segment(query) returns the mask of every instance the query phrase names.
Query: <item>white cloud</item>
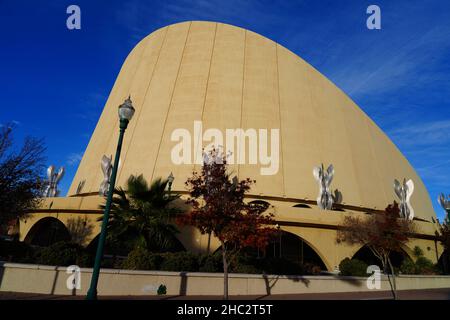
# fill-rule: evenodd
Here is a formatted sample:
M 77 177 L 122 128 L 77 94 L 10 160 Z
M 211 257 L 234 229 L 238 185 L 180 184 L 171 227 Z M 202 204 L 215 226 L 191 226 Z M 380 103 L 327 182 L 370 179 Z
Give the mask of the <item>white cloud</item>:
M 348 94 L 356 98 L 367 95 L 378 95 L 382 93 L 391 92 L 403 87 L 419 88 L 437 81 L 448 79 L 436 67 L 439 61 L 446 58 L 450 51 L 450 29 L 436 26 L 427 31 L 419 33 L 410 33 L 398 32 L 387 39 L 381 38 L 373 43 L 361 40 L 360 51 L 343 60 L 343 63 L 330 70 L 330 76 Z
M 286 22 L 282 15 L 278 15 L 272 11 L 274 6 L 269 6 L 259 1 L 253 1 L 231 0 L 227 1 L 217 0 L 168 0 L 156 4 L 137 0 L 128 1 L 117 11 L 116 18 L 119 23 L 130 31 L 131 35 L 130 41 L 134 45 L 154 30 L 155 26 L 163 27 L 167 25 L 183 21 L 192 20 L 203 20 L 223 22 L 244 27 L 251 30 L 254 30 L 259 27 L 265 27 L 276 24 L 276 26 L 279 30 L 279 25 L 284 25 Z M 286 1 L 282 1 L 275 6 L 278 10 L 286 10 Z
M 429 122 L 425 123 L 413 124 L 395 129 L 390 132 L 390 136 L 402 146 L 407 147 L 416 146 L 414 147 L 425 146 L 437 148 L 440 145 L 444 145 L 448 146 L 450 142 L 450 120 L 441 120 L 439 121 Z M 431 151 L 428 148 L 427 152 Z
M 80 153 L 72 153 L 68 155 L 67 159 L 67 163 L 69 166 L 73 166 L 78 164 L 81 160 L 83 156 L 83 152 L 78 152 Z
M 439 208 L 435 202 L 436 195 L 441 192 L 448 192 L 449 185 L 450 149 L 450 120 L 440 120 L 421 123 L 419 119 L 414 123 L 410 123 L 391 131 L 390 136 L 410 161 L 427 186 L 430 193 L 431 199 L 437 213 L 440 214 Z

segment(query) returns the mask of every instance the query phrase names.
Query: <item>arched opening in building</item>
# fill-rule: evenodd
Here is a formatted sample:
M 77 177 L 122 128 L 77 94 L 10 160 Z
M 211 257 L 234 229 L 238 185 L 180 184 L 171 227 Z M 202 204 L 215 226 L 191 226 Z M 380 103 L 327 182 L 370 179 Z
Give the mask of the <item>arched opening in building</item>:
M 382 263 L 367 246 L 363 246 L 353 255 L 352 259 L 357 259 L 364 262 L 368 265 L 378 265 L 382 270 Z M 409 258 L 408 254 L 403 250 L 400 252 L 391 252 L 390 257 L 391 262 L 394 268 L 395 269 L 400 268 L 404 260 Z
M 290 274 L 314 273 L 327 270 L 326 265 L 315 250 L 305 241 L 300 237 L 294 234 L 280 230 L 264 250 L 260 250 L 251 248 L 243 250 L 242 254 L 251 258 L 247 263 L 252 263 L 259 267 L 263 266 L 262 268 L 267 267 L 273 272 L 279 274 L 285 273 Z M 221 247 L 219 247 L 214 254 L 221 252 Z
M 59 220 L 55 218 L 51 217 L 47 217 L 40 220 L 32 226 L 32 227 L 25 238 L 24 242 L 28 243 L 32 245 L 40 246 L 44 247 L 49 246 L 57 242 L 64 241 L 70 241 L 71 237 L 69 232 L 65 225 Z
M 253 200 L 255 201 L 250 201 L 249 204 L 252 205 L 257 206 L 261 208 L 262 208 L 263 211 L 268 209 L 270 207 L 270 203 L 262 200 Z
M 440 268 L 443 272 L 445 274 L 450 274 L 450 253 L 446 250 L 444 250 L 444 251 L 439 258 L 437 263 Z
M 309 209 L 312 207 L 306 204 L 300 203 L 295 205 L 292 207 L 299 208 L 309 208 Z
M 292 233 L 280 230 L 278 233 L 266 248 L 265 253 L 259 252 L 258 254 L 266 257 L 275 258 L 282 258 L 302 265 L 309 264 L 317 266 L 322 270 L 326 270 L 326 266 L 320 257 L 312 247 L 300 237 Z

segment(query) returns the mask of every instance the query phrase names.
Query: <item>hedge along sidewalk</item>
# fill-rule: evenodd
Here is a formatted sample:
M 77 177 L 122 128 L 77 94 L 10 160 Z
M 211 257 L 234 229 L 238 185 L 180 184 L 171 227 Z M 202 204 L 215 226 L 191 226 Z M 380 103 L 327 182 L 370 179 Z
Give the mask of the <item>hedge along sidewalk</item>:
M 99 284 L 99 295 L 117 296 L 133 295 L 131 296 L 155 295 L 158 287 L 163 283 L 167 288 L 167 295 L 221 295 L 223 291 L 223 273 L 148 271 L 116 269 L 101 269 Z M 355 292 L 365 292 L 374 291 L 367 288 L 365 277 L 356 277 L 332 275 L 306 276 L 291 276 L 240 274 L 230 274 L 230 294 L 235 295 L 297 294 L 308 293 Z M 11 263 L 0 263 L 0 291 L 66 295 L 85 295 L 89 286 L 92 268 L 80 268 L 81 288 L 72 290 L 67 288 L 67 281 L 73 275 L 66 273 L 67 267 Z M 450 288 L 450 276 L 435 275 L 431 276 L 417 275 L 398 275 L 398 290 Z M 390 290 L 387 276 L 381 275 L 381 292 Z

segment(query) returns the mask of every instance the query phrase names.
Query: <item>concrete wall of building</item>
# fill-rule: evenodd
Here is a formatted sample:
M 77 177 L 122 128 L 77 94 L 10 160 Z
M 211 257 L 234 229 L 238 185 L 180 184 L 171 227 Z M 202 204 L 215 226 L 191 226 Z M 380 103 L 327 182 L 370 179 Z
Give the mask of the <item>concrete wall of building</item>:
M 86 221 L 86 227 L 91 228 L 91 232 L 86 237 L 82 244 L 87 245 L 100 233 L 101 223 L 97 219 L 102 216 L 102 212 L 99 207 L 104 201 L 98 196 L 96 197 L 69 197 L 65 198 L 61 197 L 51 198 L 44 198 L 40 205 L 38 212 L 31 213 L 19 221 L 19 240 L 29 242 L 33 232 L 35 231 L 32 229 L 37 227 L 39 222 L 45 219 L 52 218 L 57 219 L 63 223 L 68 229 L 71 222 L 75 222 L 79 219 Z
M 167 288 L 167 295 L 223 295 L 223 274 L 217 273 L 191 273 L 102 269 L 98 285 L 98 294 L 112 296 L 155 295 L 159 285 L 164 284 Z M 366 286 L 367 278 L 361 277 L 315 276 L 284 276 L 236 274 L 230 274 L 229 283 L 229 294 L 234 295 L 298 294 L 303 293 L 357 292 L 371 291 Z M 66 285 L 70 276 L 64 267 L 0 263 L 0 291 L 66 295 L 85 295 L 89 286 L 91 275 L 91 269 L 81 269 L 81 288 L 77 290 L 69 290 Z M 415 276 L 397 276 L 397 290 L 450 288 L 450 276 Z M 390 290 L 388 279 L 383 275 L 381 279 L 381 290 Z

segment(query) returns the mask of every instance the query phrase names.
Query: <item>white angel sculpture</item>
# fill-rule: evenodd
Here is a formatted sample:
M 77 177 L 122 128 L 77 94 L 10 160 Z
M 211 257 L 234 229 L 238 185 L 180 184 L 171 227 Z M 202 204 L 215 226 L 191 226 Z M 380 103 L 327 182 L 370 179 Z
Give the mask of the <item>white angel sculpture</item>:
M 47 176 L 48 182 L 47 180 L 45 191 L 44 189 L 43 196 L 46 197 L 54 197 L 58 196 L 59 192 L 58 188 L 57 190 L 57 185 L 64 175 L 64 167 L 60 167 L 59 172 L 55 172 L 55 167 L 52 165 L 48 167 L 47 172 Z
M 448 213 L 450 212 L 450 196 L 449 194 L 446 198 L 445 196 L 442 192 L 438 198 L 438 201 L 442 208 Z
M 100 185 L 99 191 L 99 195 L 102 196 L 106 196 L 108 192 L 109 187 L 109 183 L 112 170 L 112 156 L 108 157 L 104 155 L 103 156 L 101 162 L 101 168 L 104 176 L 103 180 Z
M 410 203 L 411 197 L 414 191 L 414 183 L 410 178 L 407 182 L 405 178 L 402 185 L 396 178 L 394 181 L 394 189 L 395 193 L 400 200 L 400 211 L 401 217 L 406 219 L 413 220 L 414 216 L 414 212 L 413 208 Z
M 333 197 L 331 192 L 330 185 L 334 175 L 334 168 L 331 163 L 325 172 L 323 164 L 320 166 L 314 167 L 313 172 L 314 178 L 318 181 L 319 185 L 319 194 L 317 200 L 317 204 L 321 210 L 331 210 L 333 206 Z

